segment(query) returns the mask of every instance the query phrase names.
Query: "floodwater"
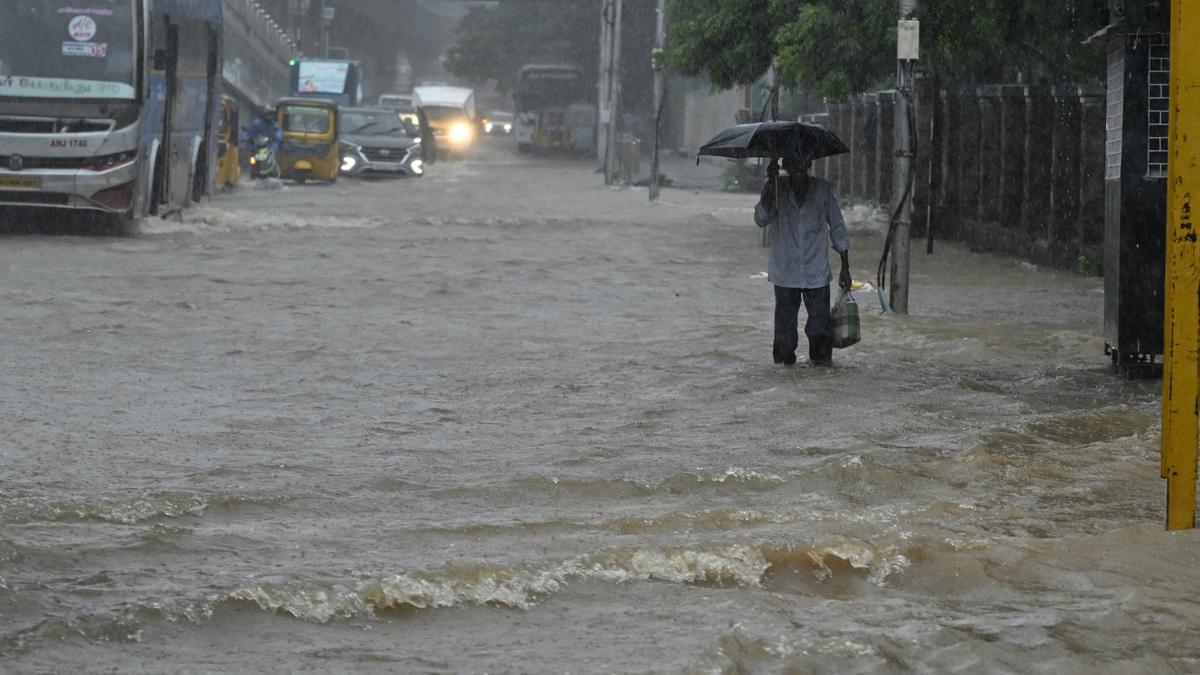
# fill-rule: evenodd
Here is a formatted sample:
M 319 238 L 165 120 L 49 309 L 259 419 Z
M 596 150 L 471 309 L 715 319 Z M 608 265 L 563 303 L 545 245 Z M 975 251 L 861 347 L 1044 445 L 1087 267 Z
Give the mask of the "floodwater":
M 1158 382 L 1125 382 L 1108 372 L 1100 329 L 1102 282 L 946 246 L 915 259 L 911 317 L 881 316 L 872 292 L 860 292 L 865 342 L 836 354 L 833 370 L 775 366 L 770 356 L 772 296 L 748 196 L 669 190 L 652 206 L 642 190 L 608 190 L 584 163 L 511 160 L 502 149 L 477 161 L 437 165 L 424 180 L 238 190 L 174 220 L 150 222 L 132 237 L 7 236 L 0 240 L 0 670 L 19 672 L 847 672 L 1200 672 L 1200 537 L 1162 532 L 1163 487 L 1158 468 Z M 881 247 L 876 213 L 850 209 L 854 277 L 869 280 Z

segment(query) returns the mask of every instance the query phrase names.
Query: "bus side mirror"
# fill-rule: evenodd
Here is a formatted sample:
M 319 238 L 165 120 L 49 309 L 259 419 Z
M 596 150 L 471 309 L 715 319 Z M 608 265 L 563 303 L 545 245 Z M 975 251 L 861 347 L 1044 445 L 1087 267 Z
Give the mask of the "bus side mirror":
M 167 52 L 163 49 L 157 49 L 153 52 L 152 63 L 152 69 L 158 71 L 165 71 L 167 67 Z

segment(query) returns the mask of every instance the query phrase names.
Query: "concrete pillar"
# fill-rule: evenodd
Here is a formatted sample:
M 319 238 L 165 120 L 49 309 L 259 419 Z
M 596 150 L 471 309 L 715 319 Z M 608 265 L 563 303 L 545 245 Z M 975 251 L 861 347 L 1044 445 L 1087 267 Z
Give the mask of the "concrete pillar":
M 876 143 L 874 164 L 876 176 L 874 182 L 875 188 L 874 201 L 883 208 L 889 210 L 893 207 L 894 196 L 893 191 L 894 130 L 895 91 L 883 91 L 876 94 Z
M 877 191 L 876 185 L 877 177 L 876 163 L 877 129 L 877 94 L 865 94 L 861 96 L 863 105 L 862 110 L 863 116 L 859 136 L 861 140 L 859 161 L 863 168 L 861 182 L 861 199 L 866 202 L 875 203 Z
M 1000 88 L 1000 182 L 999 195 L 1000 199 L 998 215 L 1000 224 L 1006 228 L 1019 227 L 1021 222 L 1021 204 L 1023 186 L 1026 118 L 1024 95 L 1024 87 L 1019 85 L 1005 85 Z
M 1106 126 L 1105 89 L 1093 86 L 1079 86 L 1081 136 L 1080 134 L 1080 180 L 1078 229 L 1080 245 L 1093 246 L 1102 244 L 1105 225 L 1105 188 L 1104 183 Z
M 995 223 L 999 221 L 1001 196 L 1000 187 L 1001 115 L 1000 88 L 997 84 L 978 88 L 979 138 L 977 160 L 979 184 L 976 216 L 978 221 L 984 223 Z
M 1051 89 L 1052 103 L 1051 124 L 1050 227 L 1052 239 L 1063 242 L 1072 242 L 1078 239 L 1076 225 L 1078 221 L 1080 189 L 1080 99 L 1077 85 L 1056 85 Z
M 1026 86 L 1024 90 L 1024 132 L 1022 196 L 1019 206 L 1023 228 L 1034 239 L 1046 239 L 1058 245 L 1051 228 L 1052 216 L 1050 206 L 1052 131 L 1051 115 L 1053 108 L 1048 87 Z M 1054 246 L 1052 251 L 1060 247 Z
M 940 113 L 939 117 L 941 141 L 941 154 L 936 160 L 940 165 L 940 185 L 935 200 L 935 207 L 939 217 L 939 225 L 945 235 L 957 234 L 959 230 L 959 145 L 960 123 L 959 117 L 960 99 L 956 91 L 943 89 L 939 93 Z

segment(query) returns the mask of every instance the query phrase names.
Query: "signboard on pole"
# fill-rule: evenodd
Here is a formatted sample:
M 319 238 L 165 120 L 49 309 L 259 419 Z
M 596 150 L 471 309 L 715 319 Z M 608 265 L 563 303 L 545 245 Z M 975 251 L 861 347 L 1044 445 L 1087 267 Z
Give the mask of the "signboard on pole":
M 903 19 L 898 21 L 897 30 L 897 59 L 914 61 L 919 60 L 919 20 L 913 19 Z

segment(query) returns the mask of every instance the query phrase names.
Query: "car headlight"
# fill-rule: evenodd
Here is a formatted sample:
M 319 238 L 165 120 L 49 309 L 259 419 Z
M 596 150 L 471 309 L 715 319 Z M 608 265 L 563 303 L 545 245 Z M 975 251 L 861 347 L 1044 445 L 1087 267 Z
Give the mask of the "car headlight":
M 463 144 L 469 142 L 472 138 L 472 134 L 471 127 L 464 123 L 459 123 L 452 126 L 449 133 L 449 138 L 451 142 L 458 144 Z
M 358 164 L 357 159 L 351 155 L 346 155 L 343 159 L 341 170 L 345 172 L 349 172 L 353 170 Z
M 505 133 L 510 133 L 512 130 L 512 124 L 505 123 L 503 128 Z
M 420 160 L 414 160 L 410 165 L 411 170 L 414 174 L 419 175 L 423 174 L 423 162 Z

